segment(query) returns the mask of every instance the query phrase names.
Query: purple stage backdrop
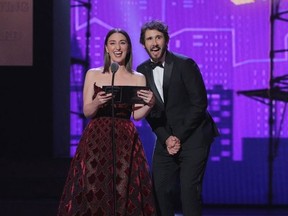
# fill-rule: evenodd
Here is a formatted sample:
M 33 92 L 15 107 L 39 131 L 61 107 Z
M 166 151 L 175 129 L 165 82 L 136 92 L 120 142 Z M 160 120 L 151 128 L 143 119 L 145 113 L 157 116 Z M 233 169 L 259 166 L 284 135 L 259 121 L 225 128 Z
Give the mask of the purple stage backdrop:
M 269 133 L 272 126 L 269 122 L 269 107 L 266 100 L 259 100 L 239 93 L 238 91 L 264 89 L 269 88 L 271 39 L 270 31 L 271 27 L 270 17 L 271 9 L 271 0 L 256 0 L 252 4 L 236 5 L 228 0 L 114 0 L 105 1 L 92 0 L 90 12 L 85 5 L 81 7 L 78 1 L 71 0 L 71 48 L 72 52 L 71 79 L 71 143 L 70 156 L 73 156 L 84 127 L 87 123 L 82 114 L 82 90 L 85 73 L 88 68 L 98 67 L 103 64 L 103 49 L 104 38 L 108 30 L 117 27 L 125 29 L 130 35 L 133 43 L 134 69 L 141 62 L 149 58 L 139 42 L 140 28 L 143 23 L 152 19 L 160 19 L 168 23 L 171 40 L 169 46 L 170 50 L 190 56 L 198 63 L 207 87 L 209 100 L 209 110 L 217 123 L 222 134 L 213 144 L 205 178 L 204 191 L 204 202 L 210 204 L 265 204 L 272 200 L 272 204 L 288 204 L 288 174 L 287 170 L 288 160 L 288 130 L 286 108 L 288 97 L 284 95 L 284 100 L 274 101 L 273 108 L 276 117 L 272 128 L 274 136 L 279 138 L 276 142 L 274 150 L 276 156 L 273 165 L 273 174 L 269 168 L 268 154 L 269 150 Z M 274 37 L 274 49 L 288 49 L 288 22 L 276 20 L 275 24 Z M 154 142 L 154 136 L 146 121 L 135 122 L 142 139 L 150 165 Z M 274 63 L 273 77 L 281 77 L 288 74 L 288 59 L 287 52 L 278 52 L 274 58 Z M 279 10 L 288 10 L 288 1 L 280 1 Z M 85 39 L 90 33 L 90 40 Z

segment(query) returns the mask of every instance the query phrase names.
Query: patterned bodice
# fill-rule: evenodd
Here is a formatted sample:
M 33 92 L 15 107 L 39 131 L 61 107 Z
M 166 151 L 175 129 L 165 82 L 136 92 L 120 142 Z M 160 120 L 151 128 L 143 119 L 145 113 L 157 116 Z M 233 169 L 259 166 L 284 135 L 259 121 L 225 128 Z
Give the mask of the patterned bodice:
M 114 104 L 114 115 L 117 119 L 118 118 L 130 119 L 132 110 L 132 105 L 130 104 L 121 104 L 118 103 Z M 112 115 L 112 109 L 111 102 L 108 102 L 107 104 L 98 110 L 96 115 L 94 118 L 106 116 L 104 117 L 111 117 Z M 96 82 L 94 85 L 94 94 L 92 99 L 94 99 L 96 97 L 97 93 L 103 90 L 102 88 L 96 85 Z

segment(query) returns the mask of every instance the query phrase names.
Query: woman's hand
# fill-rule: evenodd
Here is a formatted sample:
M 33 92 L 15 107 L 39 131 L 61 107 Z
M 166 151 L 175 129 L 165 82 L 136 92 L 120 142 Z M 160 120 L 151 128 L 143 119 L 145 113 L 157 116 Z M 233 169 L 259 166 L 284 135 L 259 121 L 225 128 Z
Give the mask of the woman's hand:
M 97 106 L 99 107 L 103 107 L 108 101 L 112 99 L 112 93 L 109 93 L 107 94 L 103 91 L 99 91 L 101 92 L 98 92 L 94 100 Z
M 148 90 L 139 90 L 137 93 L 138 97 L 142 98 L 145 103 L 145 105 L 148 105 L 149 107 L 153 107 L 155 103 L 155 97 L 152 91 Z

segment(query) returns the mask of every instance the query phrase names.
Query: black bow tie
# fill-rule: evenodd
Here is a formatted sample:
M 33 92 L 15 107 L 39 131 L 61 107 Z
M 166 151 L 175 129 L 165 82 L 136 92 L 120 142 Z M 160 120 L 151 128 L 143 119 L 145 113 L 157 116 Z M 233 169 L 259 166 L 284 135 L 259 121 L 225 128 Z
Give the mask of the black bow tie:
M 158 66 L 164 68 L 162 63 L 160 62 L 154 63 L 156 62 L 150 62 L 150 65 L 152 69 L 156 68 Z

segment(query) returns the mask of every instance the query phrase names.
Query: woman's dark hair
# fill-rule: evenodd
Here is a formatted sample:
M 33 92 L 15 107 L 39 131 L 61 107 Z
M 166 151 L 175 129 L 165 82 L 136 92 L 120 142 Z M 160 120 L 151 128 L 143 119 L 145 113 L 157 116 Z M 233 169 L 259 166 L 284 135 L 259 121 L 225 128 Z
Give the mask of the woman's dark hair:
M 164 23 L 161 21 L 157 20 L 153 20 L 144 24 L 141 29 L 140 39 L 140 43 L 143 45 L 145 45 L 145 34 L 146 30 L 157 30 L 162 33 L 163 33 L 165 39 L 166 45 L 169 41 L 168 26 Z
M 133 59 L 132 52 L 132 45 L 130 37 L 126 31 L 122 29 L 118 28 L 114 28 L 116 29 L 111 29 L 107 34 L 105 38 L 104 47 L 104 66 L 103 73 L 104 73 L 110 70 L 109 69 L 111 63 L 111 59 L 109 54 L 107 53 L 106 48 L 107 43 L 110 36 L 115 33 L 120 33 L 124 35 L 127 41 L 128 45 L 128 51 L 125 60 L 125 66 L 127 70 L 127 71 L 132 72 L 132 63 Z

